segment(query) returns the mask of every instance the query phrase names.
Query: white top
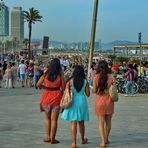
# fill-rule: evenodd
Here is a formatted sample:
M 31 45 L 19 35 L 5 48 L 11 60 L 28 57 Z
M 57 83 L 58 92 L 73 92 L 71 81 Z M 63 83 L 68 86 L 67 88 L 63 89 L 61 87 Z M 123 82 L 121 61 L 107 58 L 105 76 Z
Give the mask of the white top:
M 67 60 L 63 60 L 63 66 L 68 67 L 69 67 L 69 61 Z
M 19 65 L 20 73 L 21 74 L 25 74 L 27 66 L 25 64 L 21 64 Z

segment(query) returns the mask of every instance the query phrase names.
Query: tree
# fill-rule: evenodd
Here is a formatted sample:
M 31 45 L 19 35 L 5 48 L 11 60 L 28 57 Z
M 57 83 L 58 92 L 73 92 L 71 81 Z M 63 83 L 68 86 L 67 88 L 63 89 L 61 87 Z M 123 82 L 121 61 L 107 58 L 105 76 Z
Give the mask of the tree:
M 30 47 L 31 44 L 31 40 L 32 30 L 32 24 L 35 24 L 37 22 L 42 22 L 42 20 L 41 20 L 43 17 L 39 15 L 39 11 L 34 9 L 33 6 L 31 9 L 30 7 L 28 11 L 24 11 L 24 18 L 28 24 L 29 33 L 28 38 L 28 42 L 29 40 L 28 45 L 28 58 L 31 59 L 30 49 L 31 45 Z
M 23 41 L 23 43 L 25 46 L 25 48 L 28 48 L 28 45 L 29 41 L 26 37 Z
M 128 63 L 129 59 L 128 57 L 124 57 L 120 56 L 121 57 L 117 57 L 116 60 L 117 61 L 121 63 L 125 62 Z
M 109 55 L 108 58 L 112 61 L 114 61 L 116 58 L 116 56 L 114 55 Z

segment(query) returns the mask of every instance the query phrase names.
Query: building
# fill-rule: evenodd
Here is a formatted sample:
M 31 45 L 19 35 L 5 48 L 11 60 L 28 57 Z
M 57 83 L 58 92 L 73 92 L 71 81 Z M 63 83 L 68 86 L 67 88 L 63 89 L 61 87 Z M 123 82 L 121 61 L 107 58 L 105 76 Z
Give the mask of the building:
M 24 39 L 24 17 L 23 12 L 21 7 L 13 7 L 13 10 L 11 12 L 11 36 L 16 39 L 16 40 L 21 41 Z
M 0 37 L 10 36 L 9 35 L 9 9 L 5 4 L 5 3 L 1 1 L 0 4 Z
M 121 56 L 130 57 L 131 59 L 131 57 L 144 59 L 147 58 L 148 58 L 148 44 L 117 44 L 119 45 L 114 45 L 113 48 L 113 54 L 119 56 L 117 55 Z

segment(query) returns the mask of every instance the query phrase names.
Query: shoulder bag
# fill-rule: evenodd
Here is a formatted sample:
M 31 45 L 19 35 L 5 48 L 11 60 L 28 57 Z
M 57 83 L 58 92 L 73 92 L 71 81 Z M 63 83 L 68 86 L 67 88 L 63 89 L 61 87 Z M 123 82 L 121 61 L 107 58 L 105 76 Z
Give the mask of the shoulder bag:
M 113 102 L 117 102 L 119 98 L 116 85 L 114 81 L 113 84 L 110 86 L 109 90 L 109 94 Z

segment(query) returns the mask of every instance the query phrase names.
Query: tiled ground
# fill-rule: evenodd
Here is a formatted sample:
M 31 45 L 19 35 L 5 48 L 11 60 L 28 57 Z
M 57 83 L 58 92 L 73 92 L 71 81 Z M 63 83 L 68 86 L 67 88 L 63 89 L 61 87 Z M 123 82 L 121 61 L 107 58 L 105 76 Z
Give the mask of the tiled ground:
M 41 94 L 41 90 L 36 91 L 36 90 L 28 88 L 18 88 L 14 89 L 0 89 L 0 148 L 69 148 L 71 143 L 70 126 L 69 122 L 63 122 L 59 117 L 59 126 L 57 136 L 57 138 L 61 143 L 57 145 L 53 145 L 47 144 L 42 142 L 44 135 L 44 114 L 39 112 L 39 105 L 38 107 L 39 99 Z M 148 148 L 148 95 L 141 94 L 134 97 L 123 97 L 123 95 L 120 95 L 120 99 L 118 103 L 116 103 L 115 112 L 113 119 L 112 129 L 110 137 L 111 144 L 107 147 L 114 148 Z M 94 94 L 88 100 L 89 105 L 90 117 L 90 121 L 86 125 L 86 134 L 88 138 L 90 143 L 84 146 L 80 145 L 79 139 L 78 140 L 78 146 L 84 148 L 82 147 L 91 148 L 97 148 L 99 144 L 100 140 L 98 133 L 97 124 L 98 122 L 96 117 L 94 114 Z M 79 138 L 79 133 L 77 137 Z

